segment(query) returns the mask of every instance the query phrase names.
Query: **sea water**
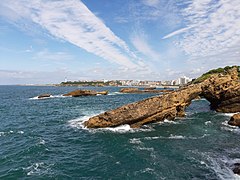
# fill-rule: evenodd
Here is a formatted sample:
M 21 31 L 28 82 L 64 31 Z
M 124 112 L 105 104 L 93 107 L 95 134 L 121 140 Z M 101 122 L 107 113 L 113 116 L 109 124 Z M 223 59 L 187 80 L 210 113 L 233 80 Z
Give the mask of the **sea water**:
M 124 94 L 118 93 L 120 88 L 114 87 L 106 87 L 86 88 L 99 91 L 110 90 L 109 96 L 74 97 L 65 97 L 61 95 L 78 88 L 76 87 L 68 87 L 0 86 L 0 179 L 240 179 L 238 175 L 233 174 L 231 167 L 232 163 L 240 162 L 240 129 L 226 124 L 231 115 L 220 113 L 209 110 L 209 102 L 204 99 L 194 101 L 186 110 L 187 116 L 176 121 L 167 121 L 146 125 L 139 129 L 132 129 L 127 124 L 114 128 L 88 129 L 83 126 L 83 122 L 90 117 L 125 104 L 153 96 L 157 94 Z M 52 97 L 44 99 L 37 99 L 36 96 L 45 93 L 51 93 Z

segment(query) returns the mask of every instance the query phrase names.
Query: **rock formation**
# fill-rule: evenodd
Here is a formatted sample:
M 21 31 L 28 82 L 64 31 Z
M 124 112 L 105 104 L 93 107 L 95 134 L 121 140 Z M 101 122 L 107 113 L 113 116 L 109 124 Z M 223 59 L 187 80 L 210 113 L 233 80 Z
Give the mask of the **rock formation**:
M 234 126 L 239 126 L 240 128 L 240 113 L 233 115 L 229 121 L 228 124 Z
M 108 91 L 96 92 L 98 91 L 88 90 L 74 90 L 76 91 L 72 91 L 68 93 L 63 95 L 64 96 L 81 97 L 79 96 L 96 96 L 97 94 L 102 95 L 107 95 L 108 93 Z
M 96 128 L 111 127 L 118 126 L 124 124 L 129 124 L 132 128 L 137 128 L 145 124 L 160 121 L 167 119 L 173 120 L 177 117 L 181 117 L 185 115 L 184 111 L 185 107 L 189 105 L 193 99 L 200 95 L 205 97 L 211 104 L 211 108 L 219 112 L 240 112 L 240 83 L 236 74 L 238 73 L 237 68 L 232 68 L 229 73 L 225 74 L 215 74 L 211 76 L 207 79 L 200 83 L 196 84 L 192 84 L 185 87 L 176 91 L 171 92 L 158 96 L 153 97 L 137 102 L 122 106 L 114 110 L 111 110 L 91 118 L 83 124 L 89 128 Z
M 68 93 L 63 95 L 64 96 L 70 96 L 74 97 L 85 96 L 93 96 L 97 95 L 97 92 L 96 91 L 88 90 L 74 90 L 76 91 L 72 91 Z
M 44 98 L 50 97 L 52 95 L 50 94 L 42 94 L 38 96 L 39 99 Z

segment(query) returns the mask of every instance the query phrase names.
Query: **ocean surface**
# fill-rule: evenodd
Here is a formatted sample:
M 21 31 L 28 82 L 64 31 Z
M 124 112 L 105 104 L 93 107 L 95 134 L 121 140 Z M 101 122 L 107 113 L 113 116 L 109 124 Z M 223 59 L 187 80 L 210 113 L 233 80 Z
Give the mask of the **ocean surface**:
M 119 88 L 115 87 L 107 87 L 87 88 L 99 91 L 109 90 L 110 94 L 106 96 L 81 97 L 77 98 L 61 96 L 65 93 L 77 89 L 76 87 L 68 87 L 0 86 L 0 179 L 167 179 L 179 180 L 192 179 L 207 179 L 211 180 L 220 179 L 240 179 L 239 175 L 234 175 L 231 169 L 231 165 L 236 162 L 240 162 L 240 128 L 232 127 L 226 124 L 232 114 L 217 113 L 209 109 L 209 102 L 204 99 L 194 101 L 186 110 L 187 116 L 174 122 L 165 120 L 164 122 L 147 125 L 139 129 L 132 129 L 127 125 L 114 128 L 91 130 L 83 127 L 82 123 L 90 117 L 125 104 L 153 96 L 155 94 L 118 94 Z M 53 97 L 45 99 L 36 99 L 35 97 L 44 93 L 52 93 Z

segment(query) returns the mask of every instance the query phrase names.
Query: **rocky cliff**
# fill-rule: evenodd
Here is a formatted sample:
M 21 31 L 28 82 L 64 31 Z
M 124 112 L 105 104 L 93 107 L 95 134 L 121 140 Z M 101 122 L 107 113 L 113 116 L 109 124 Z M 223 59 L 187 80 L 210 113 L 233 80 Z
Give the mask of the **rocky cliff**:
M 173 92 L 169 92 L 165 94 L 146 99 L 141 101 L 125 105 L 114 110 L 111 110 L 104 113 L 91 118 L 83 124 L 89 128 L 93 128 L 112 127 L 124 124 L 129 124 L 132 128 L 137 128 L 145 124 L 159 121 L 163 121 L 165 119 L 173 120 L 177 117 L 181 117 L 185 115 L 184 111 L 185 107 L 189 105 L 193 99 L 200 95 L 205 97 L 211 104 L 211 108 L 219 112 L 236 112 L 240 111 L 240 83 L 237 75 L 238 73 L 237 68 L 234 68 L 225 74 L 213 74 L 207 79 L 202 82 L 197 84 L 193 84 Z

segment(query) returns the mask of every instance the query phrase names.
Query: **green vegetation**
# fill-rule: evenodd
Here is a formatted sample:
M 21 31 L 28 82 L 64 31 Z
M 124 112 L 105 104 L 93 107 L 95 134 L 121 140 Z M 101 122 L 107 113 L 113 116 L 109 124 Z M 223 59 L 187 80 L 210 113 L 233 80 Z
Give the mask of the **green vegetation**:
M 238 76 L 240 79 L 240 66 L 227 66 L 223 68 L 219 68 L 211 70 L 206 73 L 205 73 L 201 76 L 191 82 L 194 84 L 202 82 L 206 79 L 208 78 L 213 74 L 219 74 L 217 73 L 225 74 L 229 71 L 228 70 L 234 67 L 237 67 L 238 69 Z

